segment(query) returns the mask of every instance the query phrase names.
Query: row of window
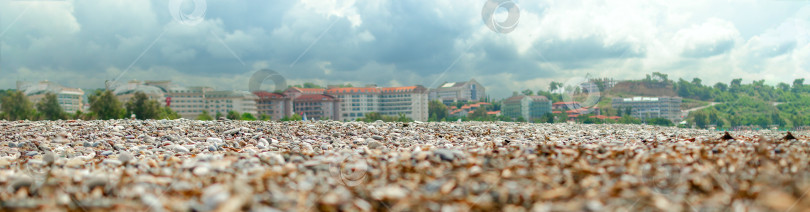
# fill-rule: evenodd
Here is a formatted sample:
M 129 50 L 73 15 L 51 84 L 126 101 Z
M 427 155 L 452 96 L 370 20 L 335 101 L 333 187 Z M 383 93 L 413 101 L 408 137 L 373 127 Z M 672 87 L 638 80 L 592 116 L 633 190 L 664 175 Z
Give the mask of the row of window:
M 185 95 L 181 95 L 177 96 L 172 96 L 172 98 L 203 98 L 203 96 L 199 95 L 195 96 Z
M 343 117 L 364 117 L 364 114 L 362 113 L 343 113 Z
M 293 103 L 296 105 L 305 105 L 312 106 L 319 105 L 323 105 L 323 103 L 319 102 L 301 102 L 299 103 Z

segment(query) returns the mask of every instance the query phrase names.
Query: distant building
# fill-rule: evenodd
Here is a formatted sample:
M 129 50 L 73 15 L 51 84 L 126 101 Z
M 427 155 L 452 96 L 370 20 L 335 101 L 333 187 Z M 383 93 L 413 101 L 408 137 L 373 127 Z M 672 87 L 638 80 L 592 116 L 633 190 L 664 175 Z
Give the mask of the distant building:
M 142 81 L 132 80 L 123 85 L 115 86 L 112 91 L 116 96 L 119 101 L 123 104 L 127 102 L 133 97 L 135 93 L 140 92 L 146 94 L 149 99 L 158 101 L 161 105 L 165 105 L 165 92 L 160 87 L 149 85 Z
M 473 79 L 469 81 L 465 82 L 447 82 L 443 83 L 436 88 L 430 89 L 429 94 L 429 101 L 439 100 L 446 105 L 456 102 L 461 102 L 478 101 L 486 97 L 485 87 Z
M 82 110 L 84 105 L 83 102 L 84 90 L 77 88 L 71 88 L 65 87 L 54 82 L 46 81 L 42 81 L 38 83 L 33 83 L 18 81 L 17 84 L 17 90 L 21 91 L 26 95 L 29 100 L 35 104 L 45 97 L 46 94 L 51 93 L 55 94 L 57 97 L 58 103 L 63 110 L 68 113 L 75 113 L 80 110 Z
M 224 115 L 230 111 L 234 111 L 240 113 L 249 113 L 258 117 L 257 101 L 259 98 L 255 95 L 246 91 L 216 91 L 212 88 L 199 86 L 195 87 L 188 87 L 180 86 L 169 81 L 146 81 L 142 82 L 133 80 L 126 84 L 115 87 L 114 92 L 120 101 L 127 102 L 137 91 L 144 92 L 150 99 L 158 101 L 163 106 L 168 106 L 183 118 L 194 119 L 206 110 L 212 117 L 218 112 Z
M 665 118 L 675 123 L 676 123 L 682 120 L 680 106 L 682 102 L 682 97 L 634 97 L 632 98 L 612 98 L 612 107 L 623 112 L 627 108 L 631 108 L 631 116 L 637 118 L 644 120 L 651 118 Z
M 257 109 L 259 116 L 264 115 L 268 115 L 271 120 L 279 120 L 293 113 L 293 106 L 291 98 L 282 94 L 278 93 L 274 93 L 263 91 L 253 92 L 258 97 L 257 104 Z
M 194 119 L 206 110 L 212 116 L 219 112 L 224 115 L 231 111 L 241 113 L 249 113 L 258 118 L 262 115 L 268 115 L 273 120 L 277 120 L 297 114 L 306 116 L 310 119 L 324 119 L 350 121 L 364 117 L 367 113 L 376 112 L 382 115 L 395 116 L 402 114 L 416 121 L 426 121 L 428 117 L 428 90 L 421 86 L 391 87 L 333 88 L 326 89 L 320 88 L 304 88 L 290 87 L 282 93 L 274 93 L 263 91 L 254 92 L 240 91 L 217 91 L 209 87 L 185 87 L 174 84 L 169 81 L 132 81 L 123 85 L 115 86 L 114 92 L 122 102 L 126 102 L 138 91 L 144 92 L 152 99 L 158 100 L 162 105 L 167 105 L 184 118 Z
M 326 89 L 325 93 L 338 99 L 340 103 L 340 116 L 342 121 L 350 121 L 364 117 L 366 113 L 376 112 L 382 115 L 393 116 L 397 116 L 401 114 L 416 121 L 427 121 L 428 117 L 428 90 L 422 86 L 393 87 L 383 87 L 337 88 Z
M 522 117 L 524 120 L 529 121 L 540 118 L 547 113 L 551 113 L 552 109 L 552 102 L 544 96 L 530 96 L 521 95 L 508 98 L 503 101 L 502 108 L 502 114 L 507 117 L 515 119 Z
M 305 88 L 291 87 L 286 90 L 285 91 L 286 94 L 304 95 L 307 94 L 325 94 L 323 93 L 327 90 L 326 89 L 320 88 Z
M 305 114 L 308 119 L 319 120 L 323 119 L 334 120 L 341 120 L 339 108 L 339 101 L 334 97 L 328 95 L 318 94 L 305 94 L 297 97 L 293 100 L 293 111 L 297 114 Z
M 224 115 L 230 111 L 234 111 L 240 114 L 248 113 L 254 116 L 258 116 L 257 101 L 259 98 L 255 95 L 247 91 L 213 91 L 205 93 L 206 108 L 209 112 L 209 114 L 215 114 L 219 112 Z
M 552 104 L 552 110 L 574 110 L 579 109 L 581 108 L 581 104 L 578 102 L 574 101 L 572 102 L 556 102 Z
M 204 87 L 200 86 L 192 87 L 186 87 L 171 83 L 170 81 L 146 81 L 145 84 L 160 88 L 164 94 L 163 106 L 167 105 L 174 111 L 178 113 L 181 117 L 189 119 L 194 119 L 201 114 L 205 110 L 207 110 L 205 98 L 206 94 L 215 90 L 210 87 Z M 209 112 L 212 116 L 216 113 Z
M 352 121 L 365 116 L 365 114 L 373 112 L 379 112 L 380 108 L 379 101 L 380 103 L 380 96 L 381 92 L 379 88 L 373 87 L 359 87 L 355 88 L 333 88 L 326 90 L 325 94 L 336 97 L 339 100 L 341 117 L 342 121 Z
M 417 121 L 427 121 L 428 117 L 428 91 L 426 87 L 416 85 L 418 86 L 392 87 L 385 87 L 380 89 L 381 93 L 379 99 L 379 111 L 381 115 L 396 116 L 402 113 L 407 117 Z
M 449 116 L 454 117 L 463 117 L 473 112 L 481 106 L 490 105 L 492 104 L 485 102 L 477 102 L 479 103 L 461 105 L 463 106 L 460 108 L 455 107 L 457 106 L 451 106 L 448 108 L 449 112 Z

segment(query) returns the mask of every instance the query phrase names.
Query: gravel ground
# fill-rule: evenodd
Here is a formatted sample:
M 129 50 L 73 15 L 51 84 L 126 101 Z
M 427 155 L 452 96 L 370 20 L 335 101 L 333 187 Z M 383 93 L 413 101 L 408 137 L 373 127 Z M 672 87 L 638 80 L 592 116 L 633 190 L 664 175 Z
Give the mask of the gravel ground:
M 810 211 L 810 168 L 810 149 L 808 132 L 793 132 L 794 139 L 784 139 L 787 133 L 768 131 L 731 132 L 731 139 L 723 137 L 722 132 L 637 125 L 532 124 L 493 122 L 431 123 L 369 123 L 322 121 L 314 122 L 269 122 L 166 120 L 143 121 L 112 120 L 108 121 L 78 121 L 0 122 L 0 198 L 4 210 L 54 211 L 144 211 L 446 211 L 716 211 Z

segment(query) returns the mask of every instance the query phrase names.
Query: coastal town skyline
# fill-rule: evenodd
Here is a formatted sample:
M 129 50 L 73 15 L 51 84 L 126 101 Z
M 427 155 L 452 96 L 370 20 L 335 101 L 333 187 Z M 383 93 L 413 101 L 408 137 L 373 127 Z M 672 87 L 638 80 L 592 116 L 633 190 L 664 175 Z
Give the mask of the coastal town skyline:
M 547 88 L 551 81 L 562 82 L 588 75 L 598 78 L 637 79 L 651 72 L 665 73 L 676 79 L 701 78 L 707 84 L 730 81 L 729 76 L 747 81 L 764 79 L 771 85 L 810 75 L 810 7 L 803 1 L 704 1 L 698 2 L 637 1 L 603 2 L 564 1 L 516 2 L 513 9 L 519 10 L 514 27 L 502 31 L 487 24 L 486 20 L 509 21 L 513 11 L 503 9 L 495 10 L 488 17 L 481 14 L 487 10 L 485 1 L 460 5 L 446 0 L 428 4 L 411 2 L 389 2 L 367 3 L 352 1 L 249 2 L 229 3 L 214 1 L 31 1 L 1 0 L 0 9 L 0 89 L 14 88 L 17 80 L 32 81 L 50 80 L 70 87 L 103 88 L 105 81 L 156 80 L 168 78 L 183 84 L 201 84 L 227 90 L 248 90 L 244 85 L 254 71 L 267 68 L 278 71 L 291 85 L 312 82 L 320 85 L 339 84 L 399 86 L 418 85 L 433 87 L 440 83 L 474 78 L 491 89 L 491 96 L 506 98 L 515 90 Z M 247 19 L 243 14 L 262 14 Z

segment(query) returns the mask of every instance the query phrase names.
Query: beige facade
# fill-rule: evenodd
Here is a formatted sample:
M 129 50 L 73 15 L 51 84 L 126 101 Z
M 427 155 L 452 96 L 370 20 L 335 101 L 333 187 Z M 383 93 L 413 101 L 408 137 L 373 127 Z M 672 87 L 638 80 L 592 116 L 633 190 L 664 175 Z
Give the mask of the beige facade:
M 214 114 L 218 112 L 222 113 L 223 115 L 228 113 L 228 111 L 234 111 L 240 114 L 245 113 L 249 113 L 254 116 L 258 116 L 258 113 L 256 101 L 259 100 L 257 96 L 247 91 L 215 91 L 206 93 L 205 97 L 206 105 L 209 114 Z
M 17 89 L 23 92 L 29 99 L 29 100 L 35 104 L 44 98 L 46 94 L 51 93 L 56 94 L 60 106 L 66 113 L 75 113 L 78 111 L 83 109 L 84 105 L 84 101 L 83 97 L 85 93 L 82 89 L 65 87 L 54 82 L 46 81 L 42 81 L 38 83 L 33 83 L 18 81 L 17 84 Z
M 214 116 L 218 111 L 224 116 L 230 111 L 235 111 L 239 113 L 249 113 L 258 117 L 257 101 L 259 97 L 247 91 L 216 91 L 212 88 L 199 86 L 195 87 L 185 87 L 174 84 L 169 81 L 130 81 L 129 83 L 115 88 L 114 92 L 120 101 L 126 102 L 138 91 L 146 93 L 152 99 L 156 100 L 164 106 L 168 105 L 172 110 L 176 112 L 183 118 L 190 119 L 194 119 L 205 111 L 208 111 L 209 115 Z
M 429 94 L 429 100 L 439 100 L 445 104 L 448 105 L 455 102 L 460 102 L 479 101 L 486 97 L 486 92 L 484 87 L 479 83 L 473 79 L 469 81 L 465 82 L 446 82 L 435 88 L 430 89 Z
M 164 105 L 166 100 L 164 91 L 160 88 L 156 86 L 146 84 L 142 81 L 133 80 L 122 85 L 114 86 L 113 93 L 119 101 L 123 104 L 127 102 L 133 97 L 135 93 L 139 92 L 143 92 L 151 100 L 155 100 Z
M 376 112 L 382 115 L 395 116 L 402 114 L 416 121 L 427 121 L 428 117 L 428 92 L 426 88 L 418 86 L 396 87 L 388 87 L 384 88 L 378 87 L 350 88 L 331 88 L 326 90 L 326 94 L 336 97 L 340 103 L 340 112 L 341 120 L 346 121 L 350 121 L 364 117 L 366 113 Z
M 291 97 L 282 94 L 263 91 L 253 92 L 258 97 L 257 104 L 257 111 L 260 116 L 265 115 L 269 116 L 271 120 L 279 120 L 292 114 L 293 108 Z
M 552 102 L 543 96 L 529 96 L 521 95 L 519 96 L 515 96 L 508 98 L 503 101 L 502 110 L 503 116 L 515 119 L 522 118 L 526 121 L 532 121 L 536 119 L 540 118 L 544 115 L 552 112 Z
M 669 97 L 666 96 L 662 97 L 644 97 L 622 98 L 612 98 L 612 106 L 614 109 L 621 110 L 631 109 L 631 116 L 644 120 L 651 118 L 665 118 L 675 123 L 679 122 L 683 119 L 680 107 L 682 101 L 682 97 Z

